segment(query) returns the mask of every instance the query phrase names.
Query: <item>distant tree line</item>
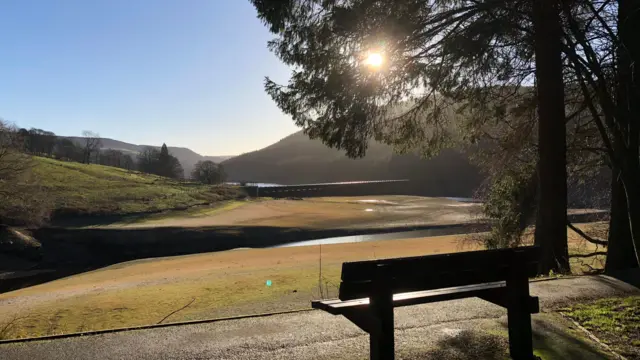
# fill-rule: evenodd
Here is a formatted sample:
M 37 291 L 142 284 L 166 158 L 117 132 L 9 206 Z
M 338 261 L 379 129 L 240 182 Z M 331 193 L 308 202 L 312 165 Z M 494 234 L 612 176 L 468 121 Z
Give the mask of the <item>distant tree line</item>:
M 138 168 L 140 171 L 166 177 L 179 179 L 184 178 L 184 170 L 177 158 L 169 154 L 167 146 L 164 142 L 160 150 L 150 147 L 145 148 L 137 157 L 138 164 Z
M 76 141 L 63 137 L 58 137 L 55 133 L 35 128 L 28 129 L 23 128 L 17 129 L 8 126 L 3 127 L 3 132 L 11 131 L 12 147 L 21 152 L 26 154 L 49 157 L 61 160 L 79 162 L 87 164 L 97 164 L 121 168 L 128 170 L 137 170 L 143 172 L 176 179 L 181 179 L 185 178 L 184 170 L 178 159 L 169 153 L 167 145 L 163 144 L 161 148 L 147 147 L 137 155 L 132 155 L 116 149 L 103 149 L 100 134 L 90 131 L 82 131 L 82 141 Z M 221 165 L 208 161 L 199 161 L 190 175 L 193 180 L 208 184 L 218 184 L 226 181 L 226 175 Z
M 131 155 L 115 149 L 102 149 L 102 142 L 98 134 L 88 131 L 83 131 L 83 138 L 75 141 L 71 139 L 57 136 L 52 132 L 39 129 L 20 129 L 0 119 L 0 231 L 2 225 L 39 226 L 46 222 L 55 206 L 45 187 L 41 182 L 38 171 L 32 171 L 39 165 L 33 156 L 42 156 L 67 161 L 81 162 L 87 164 L 97 164 L 144 172 L 176 179 L 184 179 L 184 171 L 178 159 L 169 153 L 167 145 L 163 144 L 160 149 L 148 147 L 136 156 Z M 224 172 L 221 166 L 210 161 L 198 162 L 192 174 L 194 180 L 209 184 L 217 184 L 223 182 L 225 178 Z
M 62 160 L 79 162 L 89 164 L 97 164 L 123 168 L 129 170 L 135 170 L 136 166 L 132 156 L 121 151 L 112 149 L 102 150 L 102 143 L 99 134 L 89 131 L 83 131 L 83 142 L 75 142 L 70 139 L 62 137 L 58 137 L 55 133 L 36 128 L 26 129 L 22 128 L 17 130 L 16 143 L 18 147 L 24 152 L 28 154 L 50 157 Z

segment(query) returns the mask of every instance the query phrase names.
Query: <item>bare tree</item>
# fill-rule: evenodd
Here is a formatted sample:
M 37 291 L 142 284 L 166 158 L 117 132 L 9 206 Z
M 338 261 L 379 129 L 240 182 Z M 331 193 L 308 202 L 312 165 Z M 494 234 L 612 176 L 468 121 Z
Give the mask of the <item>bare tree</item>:
M 192 179 L 207 184 L 219 184 L 225 181 L 226 175 L 222 166 L 211 161 L 207 160 L 208 161 L 198 161 L 195 166 L 191 174 Z
M 59 138 L 56 143 L 54 154 L 57 158 L 65 160 L 73 161 L 77 161 L 79 162 L 83 160 L 83 149 L 71 140 L 66 138 Z
M 160 153 L 159 150 L 152 147 L 145 147 L 137 156 L 137 160 L 138 170 L 143 172 L 150 173 L 155 173 L 156 167 Z
M 132 157 L 128 154 L 124 154 L 122 160 L 122 167 L 127 170 L 133 170 L 135 166 L 135 163 Z
M 84 156 L 83 162 L 87 164 L 91 162 L 91 155 L 99 151 L 102 145 L 101 140 L 99 134 L 91 131 L 86 130 L 81 133 L 85 139 Z

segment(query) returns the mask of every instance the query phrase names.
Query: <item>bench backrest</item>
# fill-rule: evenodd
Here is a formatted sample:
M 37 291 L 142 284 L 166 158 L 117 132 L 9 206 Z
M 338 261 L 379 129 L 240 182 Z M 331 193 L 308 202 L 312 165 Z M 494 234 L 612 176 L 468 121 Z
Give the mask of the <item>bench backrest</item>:
M 540 252 L 538 247 L 531 246 L 517 248 L 464 252 L 402 258 L 397 258 L 343 263 L 339 296 L 340 300 L 347 300 L 368 297 L 382 286 L 394 293 L 428 290 L 506 280 L 510 276 L 517 273 L 521 276 L 531 277 L 537 275 L 537 266 Z

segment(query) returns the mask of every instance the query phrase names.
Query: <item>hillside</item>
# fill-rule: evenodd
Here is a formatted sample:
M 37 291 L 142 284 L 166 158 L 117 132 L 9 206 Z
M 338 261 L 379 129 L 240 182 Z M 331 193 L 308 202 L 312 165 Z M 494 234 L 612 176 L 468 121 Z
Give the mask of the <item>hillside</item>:
M 393 153 L 391 147 L 378 143 L 373 143 L 367 151 L 367 156 L 361 159 L 348 159 L 342 151 L 329 148 L 319 140 L 311 140 L 301 132 L 297 132 L 266 148 L 235 157 L 223 162 L 230 181 L 241 181 L 289 184 L 368 180 L 399 179 L 412 179 L 412 188 L 406 190 L 412 195 L 471 197 L 483 178 L 476 167 L 472 165 L 464 155 L 454 150 L 443 151 L 439 156 L 426 160 L 414 155 L 398 155 Z
M 237 197 L 241 194 L 236 188 L 212 186 L 180 182 L 158 176 L 107 166 L 60 161 L 36 156 L 36 165 L 33 170 L 38 177 L 47 195 L 54 204 L 54 211 L 56 215 L 69 214 L 106 214 L 110 215 L 135 213 L 187 207 Z
M 210 160 L 216 163 L 219 163 L 232 157 L 233 156 L 203 156 L 187 148 L 181 147 L 176 147 L 168 146 L 169 152 L 179 160 L 186 174 L 188 175 L 198 161 Z M 101 138 L 102 149 L 108 149 L 119 150 L 134 156 L 141 152 L 146 147 L 160 148 L 160 146 L 142 145 L 138 145 L 107 138 Z M 81 137 L 66 137 L 83 147 L 86 138 Z

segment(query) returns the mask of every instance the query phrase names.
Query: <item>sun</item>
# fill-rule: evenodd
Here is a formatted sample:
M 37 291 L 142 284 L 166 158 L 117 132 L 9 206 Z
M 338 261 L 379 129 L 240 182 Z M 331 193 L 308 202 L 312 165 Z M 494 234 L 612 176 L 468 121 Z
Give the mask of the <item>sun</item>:
M 383 56 L 379 53 L 374 52 L 370 53 L 369 53 L 365 60 L 365 64 L 370 66 L 374 68 L 378 68 L 379 67 L 383 64 L 384 60 Z

